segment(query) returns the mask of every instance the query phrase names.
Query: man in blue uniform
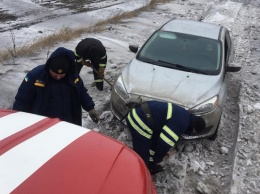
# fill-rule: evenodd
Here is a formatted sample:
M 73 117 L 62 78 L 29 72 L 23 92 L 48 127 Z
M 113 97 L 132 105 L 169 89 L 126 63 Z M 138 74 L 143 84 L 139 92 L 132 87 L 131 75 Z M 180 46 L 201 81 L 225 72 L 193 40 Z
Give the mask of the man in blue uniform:
M 155 101 L 147 101 L 147 102 L 137 106 L 130 111 L 126 119 L 127 124 L 130 130 L 132 137 L 133 144 L 133 148 L 142 158 L 146 164 L 152 174 L 163 171 L 163 168 L 159 164 L 170 149 L 175 145 L 179 138 L 184 133 L 188 135 L 195 135 L 196 133 L 204 131 L 206 125 L 204 120 L 200 117 L 194 115 L 190 113 L 183 108 L 171 103 Z
M 95 110 L 95 105 L 84 86 L 83 82 L 76 71 L 75 58 L 73 51 L 68 50 L 62 47 L 60 47 L 53 52 L 47 61 L 46 64 L 37 66 L 28 73 L 22 82 L 15 97 L 15 101 L 12 109 L 27 112 L 55 118 L 60 118 L 61 120 L 80 125 L 82 125 L 82 111 L 81 106 L 84 110 L 88 111 L 90 116 L 94 122 L 98 122 L 99 116 Z
M 94 83 L 97 89 L 101 91 L 103 90 L 103 84 L 104 72 L 106 67 L 107 61 L 107 57 L 106 50 L 101 41 L 98 40 L 94 38 L 86 38 L 82 40 L 81 40 L 76 47 L 74 52 L 76 60 L 76 67 L 79 74 L 83 66 L 91 67 L 93 70 L 94 79 Z

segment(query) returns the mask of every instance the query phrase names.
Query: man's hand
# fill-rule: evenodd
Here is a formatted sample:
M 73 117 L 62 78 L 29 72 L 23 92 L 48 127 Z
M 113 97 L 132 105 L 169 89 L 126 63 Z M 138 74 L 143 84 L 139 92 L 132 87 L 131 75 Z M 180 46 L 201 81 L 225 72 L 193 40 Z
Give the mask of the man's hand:
M 89 111 L 89 115 L 91 118 L 93 122 L 98 123 L 99 119 L 100 121 L 99 115 L 95 109 L 93 109 Z
M 105 68 L 101 67 L 99 67 L 98 72 L 99 72 L 99 76 L 100 78 L 104 78 L 104 74 Z

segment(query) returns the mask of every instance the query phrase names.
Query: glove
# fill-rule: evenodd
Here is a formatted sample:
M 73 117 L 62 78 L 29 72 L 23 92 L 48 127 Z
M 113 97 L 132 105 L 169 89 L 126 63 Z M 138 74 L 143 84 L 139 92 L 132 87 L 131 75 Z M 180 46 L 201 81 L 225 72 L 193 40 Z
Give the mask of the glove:
M 100 78 L 104 78 L 104 74 L 105 68 L 101 67 L 99 67 L 98 72 L 99 72 L 99 76 Z
M 97 110 L 93 109 L 89 111 L 89 115 L 91 118 L 93 122 L 98 123 L 99 119 L 100 121 L 99 114 L 95 111 Z

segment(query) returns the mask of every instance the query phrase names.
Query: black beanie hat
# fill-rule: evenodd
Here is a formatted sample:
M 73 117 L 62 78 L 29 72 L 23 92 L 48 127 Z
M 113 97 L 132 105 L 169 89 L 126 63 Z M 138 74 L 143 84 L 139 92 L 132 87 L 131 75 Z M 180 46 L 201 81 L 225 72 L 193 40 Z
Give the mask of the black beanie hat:
M 58 74 L 62 74 L 66 73 L 69 69 L 70 65 L 69 60 L 67 57 L 61 56 L 60 57 L 56 57 L 50 60 L 49 64 L 49 68 L 54 72 Z
M 202 130 L 203 132 L 206 126 L 205 120 L 201 117 L 197 116 L 195 116 L 194 127 L 197 133 L 200 133 Z
M 205 132 L 206 125 L 205 121 L 202 117 L 196 116 L 192 114 L 190 117 L 190 123 L 189 127 L 186 131 L 185 134 L 192 136 L 201 134 L 201 133 Z M 193 131 L 194 128 L 196 132 Z

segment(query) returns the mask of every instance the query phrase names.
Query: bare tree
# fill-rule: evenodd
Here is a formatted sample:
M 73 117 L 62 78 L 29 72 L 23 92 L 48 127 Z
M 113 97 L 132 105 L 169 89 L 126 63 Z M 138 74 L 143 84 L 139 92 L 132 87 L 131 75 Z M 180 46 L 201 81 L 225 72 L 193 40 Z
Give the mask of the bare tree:
M 12 40 L 13 48 L 12 49 L 8 49 L 9 52 L 12 57 L 13 61 L 13 65 L 15 63 L 15 59 L 17 56 L 17 52 L 15 39 L 15 35 L 13 31 L 13 30 L 10 29 L 9 32 L 10 32 L 10 36 Z

